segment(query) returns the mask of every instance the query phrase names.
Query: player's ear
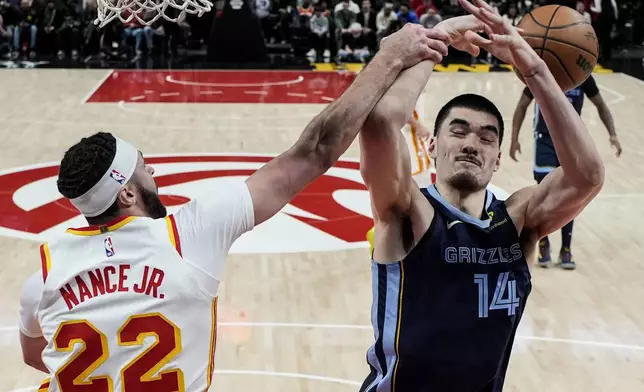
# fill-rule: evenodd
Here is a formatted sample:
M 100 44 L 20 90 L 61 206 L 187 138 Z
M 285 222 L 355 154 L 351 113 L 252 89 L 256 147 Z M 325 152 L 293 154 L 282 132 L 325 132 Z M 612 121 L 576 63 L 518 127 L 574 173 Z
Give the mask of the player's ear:
M 128 183 L 120 190 L 117 196 L 117 200 L 120 208 L 127 208 L 135 205 L 137 200 L 138 192 L 135 191 L 135 187 L 132 183 Z
M 437 155 L 436 152 L 436 145 L 437 135 L 431 135 L 429 139 L 428 151 L 429 155 L 432 160 L 435 160 Z
M 496 172 L 499 170 L 500 166 L 502 152 L 500 148 L 499 151 L 497 155 L 495 163 L 494 172 Z

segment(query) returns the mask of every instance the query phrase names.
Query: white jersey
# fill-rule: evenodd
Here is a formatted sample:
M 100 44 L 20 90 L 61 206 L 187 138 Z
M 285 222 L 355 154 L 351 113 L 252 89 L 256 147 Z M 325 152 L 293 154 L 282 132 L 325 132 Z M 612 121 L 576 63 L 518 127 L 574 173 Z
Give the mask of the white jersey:
M 28 337 L 44 336 L 48 343 L 41 358 L 52 376 L 39 389 L 48 392 L 73 390 L 75 385 L 85 384 L 93 392 L 132 391 L 205 391 L 211 385 L 216 342 L 217 292 L 223 273 L 226 256 L 234 240 L 254 226 L 252 199 L 245 183 L 241 182 L 206 197 L 193 200 L 174 214 L 158 220 L 144 217 L 124 217 L 105 226 L 69 230 L 58 240 L 41 246 L 43 270 L 40 280 L 42 293 L 34 317 L 29 317 L 29 298 L 23 298 L 21 329 Z
M 418 136 L 414 126 L 407 124 L 402 129 L 408 148 L 409 154 L 411 161 L 411 172 L 414 179 L 420 187 L 428 187 L 431 183 L 430 164 L 431 162 L 426 142 Z M 413 113 L 414 118 L 418 121 L 424 121 L 424 93 L 421 93 Z

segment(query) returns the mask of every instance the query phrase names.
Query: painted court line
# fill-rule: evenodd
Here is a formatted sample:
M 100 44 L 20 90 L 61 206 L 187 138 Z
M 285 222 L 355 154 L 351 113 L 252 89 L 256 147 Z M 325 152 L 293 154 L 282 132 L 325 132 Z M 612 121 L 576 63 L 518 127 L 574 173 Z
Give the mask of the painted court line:
M 85 104 L 91 97 L 102 85 L 112 74 L 115 70 L 108 70 L 104 76 L 100 79 L 99 80 L 94 87 L 84 98 L 81 102 L 81 104 Z
M 214 375 L 251 375 L 258 376 L 279 377 L 310 380 L 354 386 L 361 386 L 361 382 L 337 378 L 307 374 L 284 372 L 278 372 L 259 370 L 238 370 L 216 369 L 214 371 Z M 6 392 L 35 392 L 40 385 L 32 385 L 34 386 L 25 387 L 8 391 Z
M 263 87 L 282 86 L 295 84 L 300 83 L 304 80 L 304 76 L 300 75 L 295 79 L 284 81 L 269 82 L 249 83 L 219 83 L 203 82 L 185 81 L 181 80 L 173 79 L 171 75 L 166 76 L 166 82 L 177 84 L 189 86 L 217 87 Z
M 340 329 L 369 330 L 373 328 L 369 325 L 332 324 L 297 323 L 277 322 L 220 322 L 216 325 L 220 327 L 254 327 L 281 328 Z M 551 337 L 531 336 L 517 335 L 516 340 L 537 341 L 566 344 L 590 346 L 608 348 L 640 351 L 644 351 L 644 346 L 609 342 L 604 342 L 583 340 L 562 338 Z M 18 327 L 8 326 L 0 327 L 0 333 L 16 332 Z

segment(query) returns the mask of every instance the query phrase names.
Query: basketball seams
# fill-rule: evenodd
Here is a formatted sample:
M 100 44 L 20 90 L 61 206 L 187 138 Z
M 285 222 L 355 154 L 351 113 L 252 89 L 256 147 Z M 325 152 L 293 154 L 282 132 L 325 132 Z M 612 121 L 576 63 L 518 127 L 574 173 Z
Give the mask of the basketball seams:
M 587 53 L 594 58 L 598 57 L 592 52 L 582 47 L 573 44 L 563 40 L 561 40 L 557 38 L 552 38 L 548 37 L 547 39 L 558 43 L 568 45 L 568 46 L 576 48 Z M 522 35 L 522 37 L 527 38 L 545 38 L 539 35 Z
M 527 15 L 531 17 L 531 18 L 537 26 L 548 29 L 548 28 L 553 30 L 562 29 L 578 25 L 587 24 L 587 25 L 591 25 L 592 24 L 586 21 L 579 21 L 564 25 L 560 26 L 550 26 L 550 27 L 540 23 L 534 16 L 532 13 L 528 13 Z M 552 21 L 551 19 L 550 24 Z
M 545 50 L 546 43 L 548 39 L 548 32 L 550 28 L 550 25 L 554 19 L 555 16 L 558 11 L 561 7 L 562 6 L 558 6 L 553 12 L 548 23 L 548 25 L 546 28 L 546 30 L 543 35 L 543 40 L 541 50 L 540 57 L 543 57 L 543 54 Z M 537 21 L 536 20 L 533 15 L 532 18 L 535 19 L 535 23 Z
M 569 72 L 563 61 L 560 59 L 556 52 L 550 49 L 546 48 L 543 50 L 551 54 L 557 61 L 568 77 L 569 79 L 572 83 L 574 86 L 576 82 Z

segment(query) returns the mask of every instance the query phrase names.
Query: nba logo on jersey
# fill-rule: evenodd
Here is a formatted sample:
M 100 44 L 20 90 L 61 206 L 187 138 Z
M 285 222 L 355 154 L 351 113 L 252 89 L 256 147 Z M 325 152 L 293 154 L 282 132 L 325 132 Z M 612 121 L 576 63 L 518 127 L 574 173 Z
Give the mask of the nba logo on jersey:
M 109 236 L 104 239 L 104 246 L 107 257 L 111 257 L 115 254 L 112 242 L 112 240 L 111 236 Z
M 111 177 L 115 180 L 121 184 L 124 184 L 126 177 L 120 173 L 120 172 L 115 169 L 113 169 L 110 174 Z

